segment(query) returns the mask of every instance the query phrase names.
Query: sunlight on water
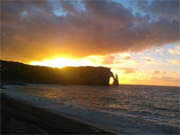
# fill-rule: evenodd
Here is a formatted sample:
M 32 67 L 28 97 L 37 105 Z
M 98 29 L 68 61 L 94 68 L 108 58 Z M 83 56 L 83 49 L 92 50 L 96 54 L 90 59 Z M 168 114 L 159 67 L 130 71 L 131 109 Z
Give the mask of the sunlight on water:
M 107 86 L 96 86 L 92 87 L 86 86 L 72 86 L 50 85 L 37 85 L 33 84 L 35 85 L 19 86 L 16 92 L 27 93 L 25 94 L 41 98 L 45 98 L 51 101 L 55 101 L 56 104 L 61 104 L 62 102 L 65 104 L 70 104 L 78 106 L 84 108 L 92 110 L 99 110 L 99 112 L 106 112 L 117 117 L 117 118 L 121 116 L 127 117 L 134 118 L 159 125 L 168 125 L 174 127 L 180 126 L 179 112 L 180 98 L 180 89 L 177 87 L 140 86 L 131 86 L 126 85 L 106 87 Z

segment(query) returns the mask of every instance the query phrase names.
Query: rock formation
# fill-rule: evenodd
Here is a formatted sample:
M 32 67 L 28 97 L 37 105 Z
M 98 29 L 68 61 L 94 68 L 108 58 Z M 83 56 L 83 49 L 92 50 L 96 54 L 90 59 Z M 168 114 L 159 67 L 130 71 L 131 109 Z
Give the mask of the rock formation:
M 1 67 L 2 81 L 5 83 L 11 82 L 32 83 L 53 83 L 65 85 L 109 85 L 110 76 L 114 78 L 114 85 L 118 85 L 118 76 L 114 77 L 112 71 L 111 73 L 110 68 L 100 67 L 92 67 L 88 66 L 84 67 L 69 67 L 58 69 L 60 68 L 54 68 L 39 66 L 34 66 L 20 63 L 16 62 L 1 61 Z
M 119 81 L 117 73 L 115 76 L 113 74 L 113 81 L 114 79 L 113 85 L 119 85 Z

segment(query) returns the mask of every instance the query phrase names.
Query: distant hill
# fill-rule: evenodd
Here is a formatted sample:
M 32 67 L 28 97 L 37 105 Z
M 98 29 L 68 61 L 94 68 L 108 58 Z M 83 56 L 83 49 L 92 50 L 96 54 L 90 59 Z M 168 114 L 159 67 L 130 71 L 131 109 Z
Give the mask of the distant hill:
M 1 66 L 1 81 L 4 83 L 22 82 L 27 83 L 44 83 L 68 85 L 109 85 L 109 81 L 110 77 L 113 77 L 113 73 L 110 70 L 110 68 L 100 67 L 92 67 L 88 66 L 82 67 L 67 67 L 59 69 L 60 68 L 55 68 L 40 66 L 34 66 L 21 63 L 17 62 L 12 62 L 8 61 L 0 60 Z

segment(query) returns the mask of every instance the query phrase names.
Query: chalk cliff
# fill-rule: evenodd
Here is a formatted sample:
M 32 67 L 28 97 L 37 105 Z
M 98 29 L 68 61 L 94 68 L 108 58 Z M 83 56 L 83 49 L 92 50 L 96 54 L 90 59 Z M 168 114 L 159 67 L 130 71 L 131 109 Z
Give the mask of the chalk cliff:
M 6 61 L 1 60 L 1 72 L 2 76 L 1 81 L 2 79 L 3 83 L 14 82 L 36 83 L 55 83 L 65 85 L 109 85 L 109 81 L 110 77 L 114 77 L 112 71 L 111 73 L 110 68 L 100 67 L 89 67 L 91 66 L 83 67 L 68 67 L 60 69 L 58 68 L 54 68 L 39 66 L 34 66 L 16 62 L 12 62 Z

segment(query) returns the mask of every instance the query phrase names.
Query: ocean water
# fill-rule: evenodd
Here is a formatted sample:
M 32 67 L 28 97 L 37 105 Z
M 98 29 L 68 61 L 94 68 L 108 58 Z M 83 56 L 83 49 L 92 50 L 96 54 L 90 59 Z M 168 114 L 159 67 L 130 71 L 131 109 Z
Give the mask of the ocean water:
M 151 86 L 126 85 L 116 86 L 66 86 L 58 85 L 36 84 L 29 84 L 26 86 L 17 86 L 7 85 L 3 92 L 14 98 L 25 101 L 37 106 L 45 108 L 56 113 L 65 114 L 69 116 L 83 121 L 101 128 L 105 129 L 121 134 L 179 134 L 180 122 L 180 87 Z

